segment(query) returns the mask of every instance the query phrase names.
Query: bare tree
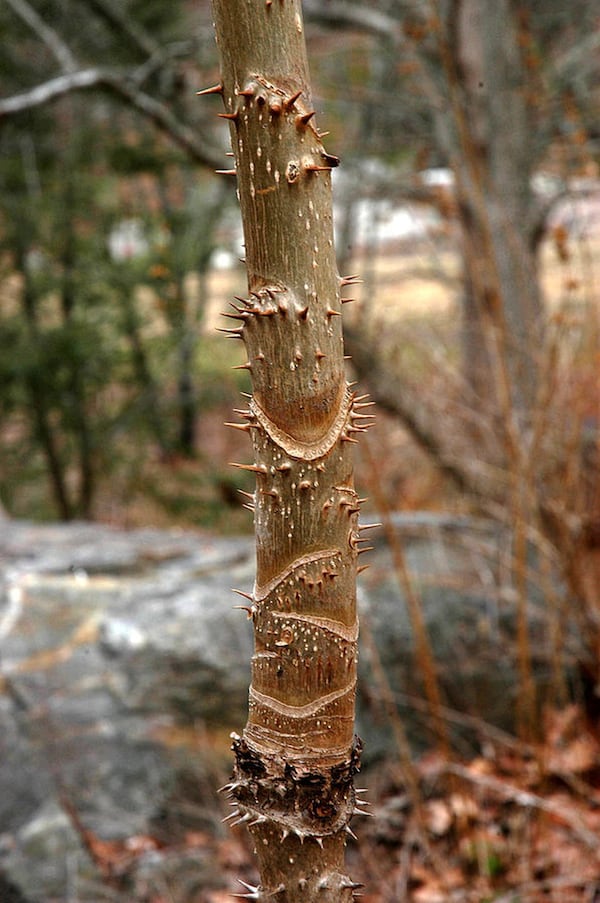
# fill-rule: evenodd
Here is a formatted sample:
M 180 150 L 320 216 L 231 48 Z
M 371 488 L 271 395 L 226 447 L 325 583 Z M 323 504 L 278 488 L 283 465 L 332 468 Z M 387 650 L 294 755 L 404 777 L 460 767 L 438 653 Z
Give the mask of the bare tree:
M 234 738 L 235 770 L 229 788 L 238 821 L 247 823 L 255 844 L 261 878 L 260 887 L 249 887 L 248 898 L 256 900 L 350 902 L 357 886 L 344 872 L 344 851 L 351 817 L 356 810 L 353 776 L 359 765 L 359 743 L 353 735 L 358 627 L 355 596 L 356 561 L 360 552 L 359 501 L 354 487 L 351 448 L 368 415 L 345 381 L 343 355 L 340 287 L 354 280 L 338 278 L 333 245 L 330 171 L 339 161 L 324 149 L 311 104 L 300 0 L 248 4 L 242 0 L 214 0 L 215 25 L 222 64 L 222 84 L 211 90 L 222 93 L 231 130 L 245 238 L 249 296 L 235 305 L 232 317 L 242 324 L 230 332 L 245 342 L 254 392 L 240 426 L 251 434 L 255 463 L 242 465 L 256 474 L 256 489 L 251 499 L 255 519 L 257 566 L 255 589 L 248 597 L 255 638 L 248 721 L 242 737 Z

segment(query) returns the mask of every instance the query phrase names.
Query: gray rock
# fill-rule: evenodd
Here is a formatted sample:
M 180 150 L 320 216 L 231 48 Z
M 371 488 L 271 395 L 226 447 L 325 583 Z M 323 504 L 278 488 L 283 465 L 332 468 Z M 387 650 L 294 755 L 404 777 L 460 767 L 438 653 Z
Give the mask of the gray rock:
M 252 632 L 244 613 L 235 610 L 231 586 L 250 591 L 255 577 L 252 538 L 215 538 L 205 534 L 152 530 L 123 531 L 93 524 L 43 525 L 0 520 L 0 639 L 2 683 L 0 697 L 0 872 L 34 902 L 51 895 L 65 901 L 76 875 L 81 900 L 97 899 L 98 877 L 64 803 L 66 798 L 85 828 L 104 840 L 174 830 L 189 817 L 190 807 L 180 802 L 196 794 L 191 825 L 213 831 L 219 817 L 213 764 L 175 752 L 159 738 L 174 728 L 216 729 L 224 736 L 245 724 Z M 488 523 L 423 514 L 395 518 L 436 660 L 446 703 L 463 713 L 511 728 L 517 682 L 514 658 L 514 606 L 501 585 L 502 537 Z M 430 738 L 420 670 L 408 610 L 381 531 L 373 531 L 372 568 L 359 580 L 362 627 L 358 729 L 366 742 L 367 762 L 392 750 L 389 720 L 382 707 L 374 656 L 379 657 L 413 746 L 420 749 Z M 536 666 L 542 683 L 549 659 L 542 602 L 533 592 L 529 624 L 535 640 Z M 139 867 L 151 873 L 158 868 L 178 870 L 172 856 L 147 856 Z M 196 862 L 200 881 L 219 881 L 210 862 Z M 478 732 L 461 726 L 457 740 L 471 743 Z

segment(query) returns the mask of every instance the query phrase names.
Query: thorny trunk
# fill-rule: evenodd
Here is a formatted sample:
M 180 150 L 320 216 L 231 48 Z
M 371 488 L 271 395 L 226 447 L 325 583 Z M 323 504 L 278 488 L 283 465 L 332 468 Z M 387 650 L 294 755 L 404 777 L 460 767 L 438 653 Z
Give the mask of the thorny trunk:
M 330 170 L 339 160 L 326 153 L 313 121 L 300 0 L 213 0 L 216 32 L 222 63 L 222 94 L 231 130 L 245 238 L 249 297 L 240 300 L 231 316 L 243 324 L 230 332 L 245 342 L 253 387 L 249 410 L 240 412 L 254 444 L 256 489 L 253 495 L 258 572 L 248 608 L 255 634 L 248 721 L 242 737 L 234 737 L 235 767 L 229 790 L 238 820 L 247 824 L 257 850 L 261 885 L 248 888 L 247 898 L 282 903 L 349 903 L 357 886 L 344 871 L 344 850 L 355 805 L 353 775 L 358 768 L 359 743 L 353 735 L 358 630 L 355 585 L 359 549 L 358 500 L 353 483 L 351 448 L 365 416 L 344 375 L 340 287 L 353 281 L 337 277 L 333 243 Z

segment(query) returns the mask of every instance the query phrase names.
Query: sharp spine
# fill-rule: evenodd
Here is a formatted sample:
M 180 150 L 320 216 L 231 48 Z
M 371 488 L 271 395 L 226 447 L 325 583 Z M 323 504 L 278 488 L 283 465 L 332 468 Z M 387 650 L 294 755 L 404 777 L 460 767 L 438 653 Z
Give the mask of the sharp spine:
M 223 94 L 223 86 L 221 82 L 215 85 L 197 92 L 196 91 L 196 96 L 208 95 L 213 94 Z
M 286 110 L 291 110 L 301 95 L 303 90 L 299 90 L 284 101 L 284 105 Z
M 236 467 L 236 468 L 252 472 L 263 475 L 267 475 L 267 469 L 265 465 L 256 465 L 242 464 L 231 462 L 230 466 Z
M 236 810 L 221 820 L 224 823 L 239 816 L 240 814 L 239 810 Z
M 252 594 L 238 589 L 233 588 L 232 590 L 233 592 L 254 603 L 254 598 Z

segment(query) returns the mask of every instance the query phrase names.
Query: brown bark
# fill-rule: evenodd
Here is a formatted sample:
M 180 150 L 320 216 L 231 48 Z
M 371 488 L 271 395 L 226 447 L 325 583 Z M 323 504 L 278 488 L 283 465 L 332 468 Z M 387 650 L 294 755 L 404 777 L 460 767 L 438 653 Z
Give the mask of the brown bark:
M 359 552 L 358 501 L 353 482 L 351 446 L 364 416 L 344 377 L 340 287 L 334 256 L 330 172 L 338 159 L 326 153 L 313 121 L 300 0 L 212 0 L 222 65 L 222 93 L 231 130 L 245 238 L 249 296 L 233 307 L 241 326 L 231 332 L 245 342 L 254 391 L 247 411 L 241 412 L 253 442 L 256 483 L 254 498 L 257 563 L 256 583 L 248 605 L 255 637 L 248 721 L 242 737 L 234 738 L 235 768 L 230 790 L 238 820 L 247 823 L 257 849 L 261 886 L 249 889 L 249 899 L 329 903 L 351 900 L 356 886 L 344 870 L 344 850 L 355 805 L 353 774 L 358 769 L 359 744 L 353 734 L 358 628 L 355 589 L 356 563 Z

